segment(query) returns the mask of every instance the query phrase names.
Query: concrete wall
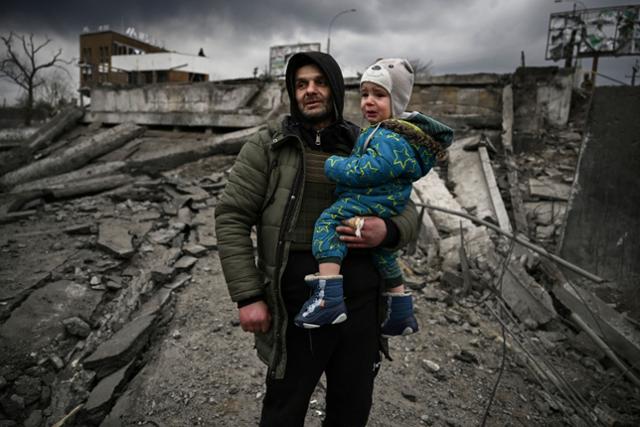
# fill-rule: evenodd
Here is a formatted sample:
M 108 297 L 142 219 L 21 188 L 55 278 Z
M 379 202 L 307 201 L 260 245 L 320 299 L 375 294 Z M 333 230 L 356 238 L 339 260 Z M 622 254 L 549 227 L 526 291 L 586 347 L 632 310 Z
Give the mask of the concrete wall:
M 629 311 L 631 316 L 640 321 L 640 123 L 638 119 L 640 110 L 640 87 L 599 87 L 594 91 L 585 140 L 579 161 L 577 178 L 569 207 L 566 225 L 561 245 L 561 255 L 568 260 L 588 270 L 614 282 L 614 286 L 592 287 L 604 301 L 616 303 L 618 311 Z
M 497 129 L 501 128 L 502 114 L 502 88 L 508 76 L 503 75 L 482 73 L 480 74 L 435 76 L 416 82 L 408 110 L 416 110 L 435 117 L 456 129 L 468 128 Z M 345 116 L 356 123 L 363 124 L 360 108 L 359 83 L 358 79 L 351 79 L 346 82 L 347 86 L 347 93 L 345 103 Z
M 162 84 L 131 88 L 98 88 L 93 91 L 90 112 L 87 116 L 87 120 L 114 123 L 132 120 L 140 124 L 161 124 L 166 125 L 247 127 L 257 125 L 271 110 L 280 106 L 281 110 L 288 111 L 288 98 L 282 80 L 266 83 L 251 79 L 233 81 L 184 84 Z M 420 111 L 435 117 L 457 130 L 469 129 L 500 130 L 502 121 L 502 92 L 504 85 L 511 82 L 511 75 L 479 73 L 479 74 L 435 76 L 416 82 L 408 109 Z M 514 78 L 518 82 L 514 87 L 516 132 L 526 133 L 535 135 L 547 123 L 558 125 L 565 124 L 568 118 L 571 95 L 571 72 L 550 67 L 546 68 L 521 68 Z M 344 117 L 360 125 L 367 125 L 362 119 L 360 108 L 359 79 L 351 78 L 345 81 L 346 89 Z
M 187 84 L 159 84 L 128 88 L 97 88 L 92 91 L 90 110 L 85 119 L 89 121 L 99 121 L 105 123 L 120 123 L 126 121 L 133 121 L 139 124 L 153 124 L 183 126 L 248 127 L 258 125 L 274 105 L 280 101 L 280 84 L 263 84 L 255 81 L 250 83 L 226 84 L 208 82 Z
M 562 127 L 566 125 L 569 118 L 574 75 L 574 70 L 555 67 L 519 67 L 513 75 L 514 112 L 513 139 L 514 148 L 516 152 L 526 151 L 539 141 L 539 135 L 547 126 Z

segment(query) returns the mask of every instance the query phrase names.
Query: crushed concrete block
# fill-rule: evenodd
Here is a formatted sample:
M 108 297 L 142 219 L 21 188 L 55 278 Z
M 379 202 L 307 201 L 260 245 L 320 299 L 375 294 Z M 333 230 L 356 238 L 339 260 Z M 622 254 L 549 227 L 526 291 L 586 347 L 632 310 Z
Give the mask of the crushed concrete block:
M 162 287 L 157 291 L 154 294 L 148 301 L 144 303 L 137 314 L 137 317 L 152 315 L 156 315 L 164 308 L 171 298 L 172 293 L 172 289 L 166 287 Z
M 79 224 L 68 227 L 66 227 L 63 231 L 68 234 L 73 235 L 87 235 L 95 233 L 95 226 L 91 223 L 85 223 L 83 224 Z
M 91 331 L 91 327 L 85 321 L 78 317 L 73 317 L 62 320 L 62 322 L 66 330 L 69 334 L 83 338 L 87 337 Z
M 124 366 L 136 357 L 138 353 L 147 343 L 156 315 L 146 315 L 134 319 L 113 335 L 110 339 L 103 343 L 88 357 L 82 362 L 85 368 L 95 371 L 98 377 L 103 377 Z
M 149 234 L 149 238 L 155 243 L 164 245 L 168 244 L 185 229 L 186 225 L 180 222 L 175 222 L 168 228 L 155 231 Z
M 530 196 L 546 200 L 557 200 L 568 201 L 572 187 L 564 183 L 554 181 L 554 180 L 549 177 L 541 177 L 537 178 L 529 178 L 529 190 Z
M 91 290 L 86 286 L 66 280 L 61 280 L 56 282 L 49 283 L 45 286 L 34 291 L 17 308 L 13 310 L 10 317 L 0 327 L 0 343 L 4 344 L 9 348 L 20 348 L 25 353 L 34 352 L 39 353 L 47 346 L 51 345 L 57 335 L 65 333 L 63 320 L 71 317 L 90 318 L 102 300 L 103 292 Z M 15 363 L 10 354 L 0 351 L 0 366 Z
M 25 405 L 29 405 L 39 400 L 41 393 L 42 388 L 42 384 L 41 379 L 26 375 L 22 375 L 18 377 L 14 383 L 14 391 L 20 396 L 24 399 Z
M 132 241 L 132 237 L 129 233 L 129 229 L 123 221 L 111 220 L 106 220 L 100 224 L 99 229 L 98 246 L 119 257 L 128 258 L 132 256 L 135 252 Z
M 536 240 L 540 240 L 539 241 L 552 239 L 554 236 L 556 227 L 553 225 L 549 225 L 545 226 L 537 226 L 536 229 Z
M 34 410 L 24 422 L 24 427 L 38 427 L 42 425 L 43 418 L 43 414 L 41 410 Z
M 174 267 L 170 267 L 165 265 L 155 266 L 151 271 L 151 279 L 156 283 L 164 283 L 170 280 L 175 274 L 176 270 Z
M 564 219 L 567 206 L 567 202 L 555 201 L 542 201 L 538 202 L 528 202 L 524 203 L 528 218 L 533 222 L 540 225 L 549 225 L 561 223 Z
M 109 409 L 111 403 L 126 384 L 132 368 L 133 362 L 131 362 L 112 374 L 102 379 L 91 392 L 87 401 L 78 415 L 79 420 L 90 420 L 94 419 L 98 421 L 103 418 L 105 411 Z
M 198 260 L 199 259 L 191 256 L 184 256 L 177 260 L 177 261 L 174 265 L 174 267 L 178 270 L 186 270 L 191 269 L 197 262 Z
M 181 287 L 187 283 L 192 277 L 191 275 L 184 273 L 180 273 L 171 283 L 163 285 L 165 286 L 163 287 L 173 290 L 175 290 Z
M 207 248 L 203 246 L 198 244 L 193 243 L 187 245 L 183 248 L 186 253 L 195 257 L 199 257 L 207 252 Z

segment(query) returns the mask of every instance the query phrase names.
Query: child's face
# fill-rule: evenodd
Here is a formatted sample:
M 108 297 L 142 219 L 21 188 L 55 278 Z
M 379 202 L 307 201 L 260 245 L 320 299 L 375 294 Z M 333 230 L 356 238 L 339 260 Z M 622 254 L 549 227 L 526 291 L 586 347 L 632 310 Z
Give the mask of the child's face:
M 364 82 L 361 86 L 361 103 L 360 101 L 361 110 L 365 119 L 371 124 L 377 123 L 392 117 L 391 108 L 391 99 L 389 93 L 382 87 L 376 84 L 369 82 Z

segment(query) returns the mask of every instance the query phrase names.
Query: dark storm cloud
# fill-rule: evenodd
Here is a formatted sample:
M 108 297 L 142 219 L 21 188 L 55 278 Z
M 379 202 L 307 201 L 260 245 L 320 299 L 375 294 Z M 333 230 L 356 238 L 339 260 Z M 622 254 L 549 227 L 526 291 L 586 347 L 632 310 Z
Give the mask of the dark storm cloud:
M 250 76 L 256 66 L 262 71 L 267 67 L 269 47 L 281 44 L 319 42 L 325 51 L 329 21 L 340 11 L 356 7 L 357 12 L 343 15 L 334 22 L 331 35 L 331 52 L 342 66 L 346 75 L 355 75 L 377 57 L 400 56 L 432 62 L 434 73 L 511 72 L 520 64 L 521 50 L 525 53 L 528 66 L 563 65 L 544 60 L 549 13 L 572 10 L 572 2 L 556 3 L 552 0 L 358 0 L 351 1 L 327 0 L 224 0 L 201 1 L 189 0 L 132 1 L 114 0 L 30 1 L 0 0 L 0 33 L 4 34 L 11 30 L 52 38 L 52 47 L 61 48 L 67 58 L 78 57 L 78 37 L 85 26 L 94 32 L 99 25 L 109 25 L 112 30 L 122 31 L 130 26 L 151 36 L 151 41 L 178 52 L 194 54 L 201 48 L 216 62 L 210 76 L 215 79 Z M 621 80 L 630 69 L 631 58 L 600 60 L 602 70 L 614 74 Z M 576 5 L 590 7 L 629 4 L 628 0 L 583 0 Z M 71 72 L 77 80 L 77 68 Z M 589 68 L 590 60 L 582 65 Z

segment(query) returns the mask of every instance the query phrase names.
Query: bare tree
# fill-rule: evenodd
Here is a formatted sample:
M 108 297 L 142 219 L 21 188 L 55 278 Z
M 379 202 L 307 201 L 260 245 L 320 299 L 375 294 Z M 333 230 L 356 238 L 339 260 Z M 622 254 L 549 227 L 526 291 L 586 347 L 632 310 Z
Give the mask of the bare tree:
M 27 36 L 10 32 L 8 36 L 0 36 L 4 46 L 4 51 L 0 56 L 0 78 L 5 78 L 12 81 L 26 91 L 25 120 L 25 125 L 30 125 L 32 117 L 34 101 L 34 94 L 36 89 L 45 82 L 39 75 L 41 70 L 52 67 L 56 67 L 66 71 L 60 64 L 69 64 L 70 62 L 61 59 L 62 49 L 59 49 L 50 59 L 45 62 L 38 63 L 38 56 L 42 49 L 52 41 L 47 38 L 44 42 L 40 43 L 34 41 L 34 35 L 30 34 Z
M 74 92 L 69 77 L 58 71 L 56 71 L 47 75 L 42 78 L 42 85 L 38 88 L 36 96 L 34 95 L 38 102 L 43 102 L 48 106 L 55 110 L 62 105 L 70 102 L 74 96 Z

